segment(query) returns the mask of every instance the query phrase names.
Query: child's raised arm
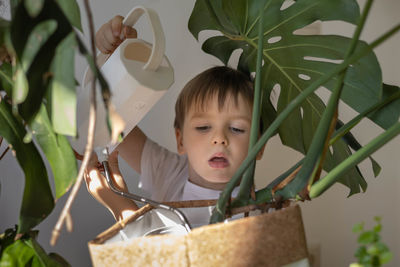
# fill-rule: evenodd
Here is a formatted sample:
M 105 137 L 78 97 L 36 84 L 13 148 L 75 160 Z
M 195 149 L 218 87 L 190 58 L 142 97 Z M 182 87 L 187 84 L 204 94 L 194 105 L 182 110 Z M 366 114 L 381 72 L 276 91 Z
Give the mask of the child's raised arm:
M 116 150 L 118 150 L 121 156 L 137 173 L 141 174 L 141 157 L 144 145 L 147 137 L 138 127 L 135 127 L 124 139 L 122 143 L 118 146 Z
M 125 38 L 137 38 L 137 31 L 133 28 L 122 24 L 124 17 L 117 15 L 100 27 L 96 34 L 96 44 L 98 49 L 103 53 L 112 53 L 122 42 Z M 140 167 L 141 161 L 141 156 L 146 137 L 142 131 L 136 126 L 124 139 L 124 140 L 117 148 L 121 156 L 136 172 L 141 173 Z
M 85 180 L 89 193 L 98 201 L 110 210 L 116 220 L 121 220 L 132 214 L 137 208 L 134 202 L 126 198 L 119 196 L 112 192 L 100 171 L 101 165 L 98 161 L 96 154 L 93 153 L 85 173 Z M 124 139 L 124 140 L 109 157 L 109 164 L 111 169 L 113 182 L 120 191 L 129 191 L 119 170 L 118 163 L 118 152 L 127 163 L 135 170 L 140 173 L 141 156 L 146 138 L 145 134 L 136 126 Z M 100 27 L 96 34 L 96 46 L 102 53 L 107 54 L 112 53 L 122 42 L 126 38 L 137 38 L 137 33 L 135 29 L 122 24 L 123 16 L 116 16 Z

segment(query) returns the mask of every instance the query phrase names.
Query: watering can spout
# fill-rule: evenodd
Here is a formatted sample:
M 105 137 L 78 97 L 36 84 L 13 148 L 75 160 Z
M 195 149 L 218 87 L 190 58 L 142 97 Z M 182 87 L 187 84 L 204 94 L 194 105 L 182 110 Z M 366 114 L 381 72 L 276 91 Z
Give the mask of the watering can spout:
M 112 105 L 125 123 L 123 131 L 124 135 L 128 134 L 150 110 L 154 105 L 165 93 L 174 81 L 174 71 L 168 59 L 165 55 L 165 39 L 161 24 L 157 14 L 154 10 L 140 6 L 132 9 L 122 23 L 128 26 L 133 26 L 143 14 L 146 16 L 152 29 L 153 37 L 153 45 L 141 39 L 125 39 L 112 55 L 108 55 L 98 54 L 97 59 L 100 70 L 108 84 L 112 95 L 111 100 Z M 83 153 L 87 141 L 87 137 L 89 106 L 89 95 L 93 74 L 88 67 L 83 78 L 81 91 L 78 94 L 78 138 L 72 141 L 72 145 L 77 152 Z M 111 145 L 111 138 L 106 121 L 107 113 L 100 95 L 97 98 L 96 124 L 94 144 L 95 147 L 106 147 Z

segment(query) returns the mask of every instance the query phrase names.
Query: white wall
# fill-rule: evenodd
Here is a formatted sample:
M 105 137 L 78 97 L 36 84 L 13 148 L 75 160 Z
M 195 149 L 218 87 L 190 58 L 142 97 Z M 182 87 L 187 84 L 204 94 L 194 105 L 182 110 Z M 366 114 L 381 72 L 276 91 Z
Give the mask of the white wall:
M 400 244 L 399 213 L 395 204 L 400 202 L 396 193 L 400 189 L 397 181 L 400 171 L 397 152 L 400 147 L 399 137 L 374 155 L 383 168 L 381 175 L 376 179 L 368 172 L 366 176 L 369 187 L 366 194 L 360 194 L 347 199 L 348 190 L 340 185 L 335 186 L 319 198 L 311 202 L 301 204 L 308 239 L 313 243 L 321 244 L 322 266 L 345 266 L 352 262 L 356 244 L 356 237 L 351 231 L 353 224 L 365 220 L 370 226 L 374 215 L 383 215 L 383 237 L 395 255 L 395 259 L 389 266 L 397 266 L 400 261 L 397 251 Z M 195 0 L 151 0 L 133 1 L 127 0 L 113 1 L 99 0 L 91 1 L 96 28 L 116 14 L 125 15 L 133 6 L 141 4 L 154 8 L 159 14 L 166 34 L 167 48 L 166 53 L 175 69 L 175 83 L 170 90 L 151 112 L 145 118 L 140 125 L 149 137 L 171 149 L 176 149 L 172 126 L 175 100 L 182 86 L 193 76 L 208 67 L 220 64 L 217 60 L 201 51 L 200 46 L 187 30 L 187 22 Z M 65 196 L 58 201 L 54 212 L 38 227 L 41 231 L 39 241 L 47 251 L 55 251 L 61 254 L 74 266 L 87 266 L 91 264 L 86 243 L 113 223 L 113 219 L 104 208 L 88 195 L 86 189 L 82 187 L 72 209 L 74 224 L 74 233 L 68 233 L 64 230 L 57 245 L 52 249 L 48 243 L 51 232 L 66 198 Z M 23 190 L 23 175 L 10 152 L 0 163 L 1 192 L 0 197 L 0 232 L 17 223 L 20 203 Z M 268 144 L 266 153 L 257 170 L 257 185 L 264 184 L 275 177 L 298 159 L 300 155 L 279 144 L 279 140 L 275 138 Z M 375 3 L 363 38 L 368 41 L 373 40 L 381 31 L 398 22 L 397 12 L 400 8 L 400 2 L 396 0 L 382 0 Z M 399 66 L 400 56 L 398 48 L 400 44 L 400 37 L 398 33 L 390 42 L 376 50 L 384 73 L 384 78 L 387 83 L 400 84 Z M 381 131 L 370 123 L 366 122 L 357 130 L 363 144 Z M 122 168 L 131 190 L 137 192 L 137 175 L 121 161 Z M 339 31 L 351 35 L 351 29 L 347 29 L 345 25 L 336 25 L 331 23 L 322 27 L 322 32 Z M 147 24 L 140 21 L 137 27 L 141 38 L 151 40 Z M 76 78 L 80 80 L 85 67 L 84 59 L 77 57 Z M 83 19 L 85 17 L 83 1 L 79 0 Z M 88 35 L 87 22 L 83 21 L 85 34 Z M 341 112 L 344 117 L 349 111 L 344 107 Z M 364 166 L 369 169 L 368 161 Z M 4 143 L 0 151 L 4 149 Z

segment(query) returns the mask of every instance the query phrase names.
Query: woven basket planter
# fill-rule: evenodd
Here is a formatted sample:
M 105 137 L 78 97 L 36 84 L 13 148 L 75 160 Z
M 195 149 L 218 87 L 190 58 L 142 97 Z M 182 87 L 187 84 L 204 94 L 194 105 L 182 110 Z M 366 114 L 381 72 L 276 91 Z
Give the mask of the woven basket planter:
M 106 242 L 114 236 L 118 235 L 123 226 L 119 222 L 88 243 L 93 265 L 97 267 L 104 266 L 227 266 L 281 266 L 302 260 L 308 257 L 307 247 L 301 213 L 299 206 L 295 205 L 278 211 L 240 219 L 227 223 L 222 223 L 200 227 L 195 229 L 187 235 L 180 236 L 166 235 L 152 236 L 135 238 L 125 241 Z

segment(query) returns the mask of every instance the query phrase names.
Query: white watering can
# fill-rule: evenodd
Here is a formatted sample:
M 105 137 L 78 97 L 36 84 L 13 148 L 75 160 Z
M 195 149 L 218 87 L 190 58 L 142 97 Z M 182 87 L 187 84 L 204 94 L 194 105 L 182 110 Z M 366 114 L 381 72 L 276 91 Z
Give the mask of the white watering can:
M 150 9 L 139 6 L 132 9 L 123 21 L 123 25 L 133 26 L 142 15 L 146 15 L 152 28 L 154 44 L 152 45 L 140 39 L 127 39 L 123 41 L 111 56 L 101 54 L 97 55 L 97 61 L 103 75 L 107 81 L 112 95 L 111 100 L 117 112 L 126 123 L 123 132 L 125 136 L 133 129 L 152 107 L 165 93 L 174 81 L 174 74 L 172 66 L 165 55 L 165 39 L 159 18 L 156 12 Z M 121 233 L 124 240 L 143 235 L 149 235 L 167 233 L 182 234 L 190 231 L 190 226 L 183 213 L 176 209 L 148 199 L 126 192 L 119 191 L 113 184 L 110 174 L 108 163 L 108 148 L 114 149 L 116 145 L 111 143 L 111 138 L 106 122 L 106 113 L 101 95 L 97 94 L 97 114 L 94 142 L 94 147 L 104 168 L 106 180 L 114 193 L 139 202 L 152 205 L 155 209 L 145 214 L 137 220 L 130 223 Z M 93 74 L 88 67 L 82 82 L 83 88 L 78 94 L 78 139 L 71 143 L 77 152 L 83 154 L 87 141 L 87 134 L 89 114 L 89 96 Z
M 154 10 L 139 6 L 132 9 L 123 21 L 123 25 L 133 26 L 144 13 L 149 20 L 153 35 L 154 44 L 152 45 L 141 39 L 127 39 L 122 42 L 112 55 L 99 54 L 97 57 L 98 65 L 109 86 L 112 95 L 111 100 L 114 107 L 125 123 L 124 134 L 128 134 L 150 110 L 155 103 L 162 97 L 174 81 L 174 71 L 168 59 L 164 54 L 165 50 L 165 38 L 158 15 Z M 88 121 L 91 85 L 93 74 L 91 70 L 87 68 L 83 80 L 81 89 L 78 93 L 78 99 L 77 103 L 78 111 L 78 116 L 77 120 L 78 128 L 78 139 L 71 142 L 77 152 L 83 154 L 87 140 Z M 97 95 L 97 115 L 94 142 L 94 147 L 102 147 L 109 146 L 111 139 L 106 122 L 106 113 L 103 102 L 99 93 Z

